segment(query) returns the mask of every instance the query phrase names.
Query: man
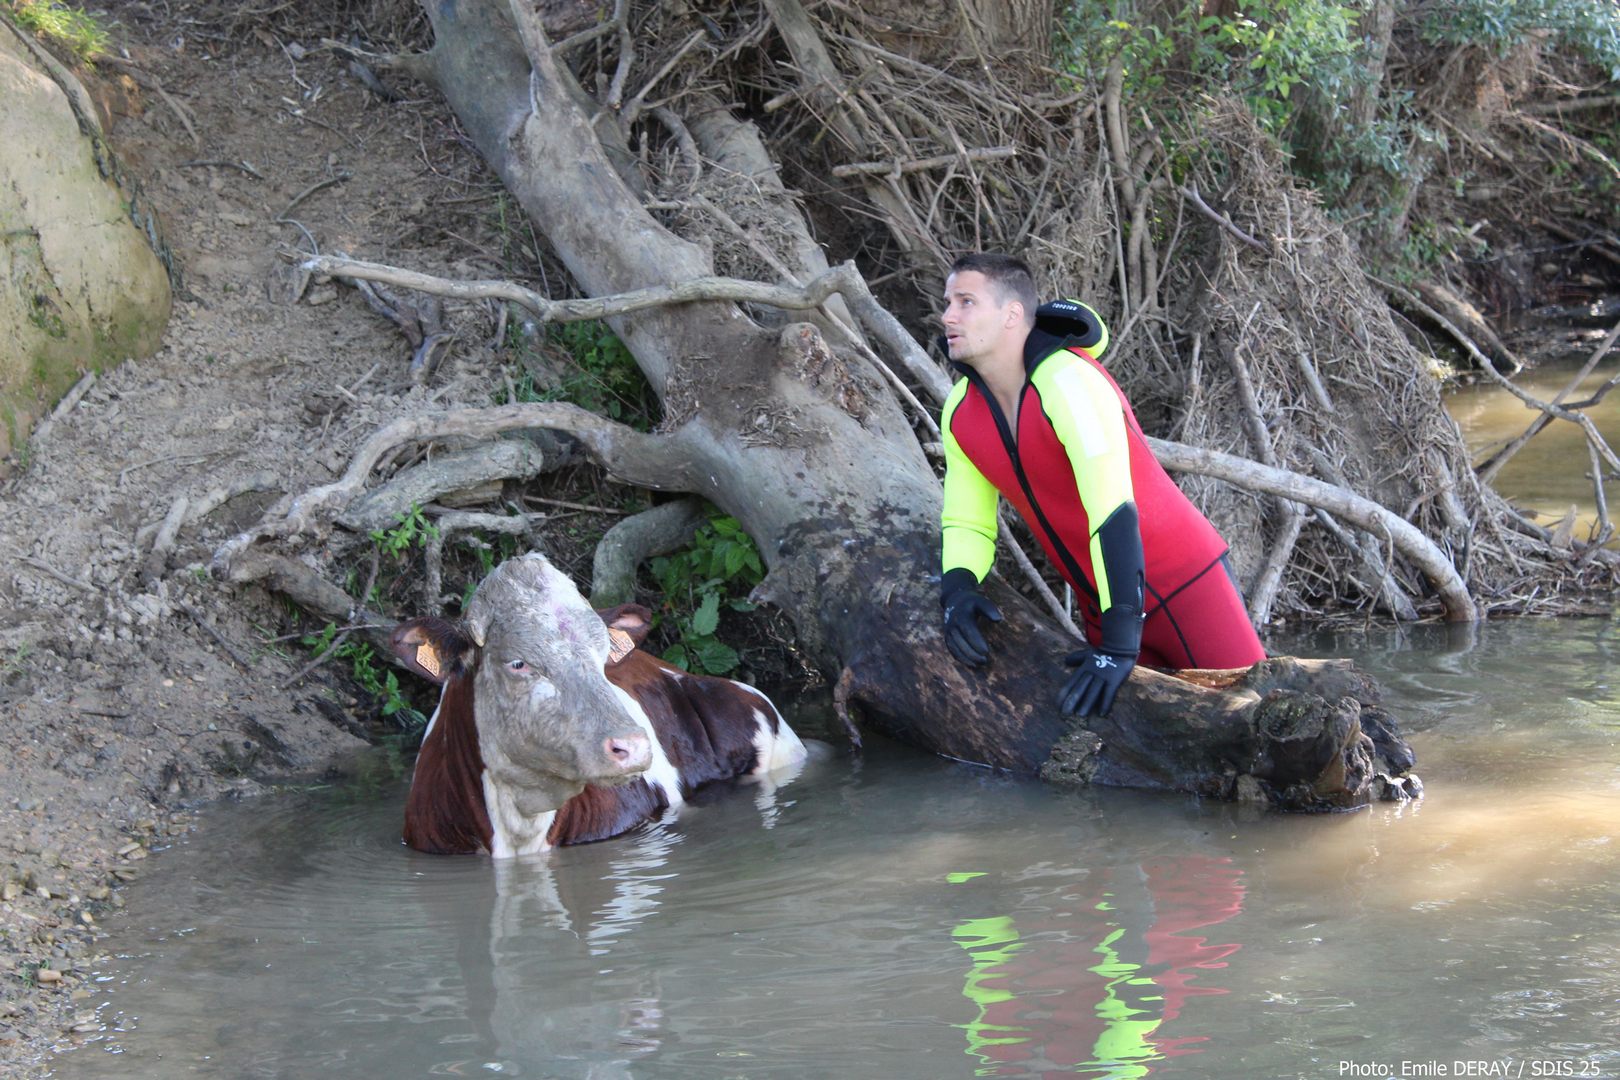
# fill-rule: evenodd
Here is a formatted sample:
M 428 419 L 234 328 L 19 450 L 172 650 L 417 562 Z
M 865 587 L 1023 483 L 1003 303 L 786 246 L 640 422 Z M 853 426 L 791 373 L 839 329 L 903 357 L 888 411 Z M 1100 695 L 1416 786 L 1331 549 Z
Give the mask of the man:
M 944 322 L 947 353 L 961 376 L 945 403 L 941 421 L 945 452 L 941 593 L 947 645 L 960 661 L 976 667 L 988 661 L 989 648 L 976 620 L 1001 621 L 1000 610 L 978 590 L 994 561 L 998 493 L 1017 508 L 1060 572 L 1080 596 L 1088 645 L 1064 661 L 1076 669 L 1059 692 L 1064 715 L 1104 716 L 1137 661 L 1164 668 L 1230 668 L 1250 665 L 1266 657 L 1226 563 L 1226 543 L 1154 460 L 1127 400 L 1096 358 L 1107 346 L 1107 330 L 1090 307 L 1064 300 L 1038 308 L 1032 275 L 1020 259 L 981 252 L 958 258 L 946 282 Z

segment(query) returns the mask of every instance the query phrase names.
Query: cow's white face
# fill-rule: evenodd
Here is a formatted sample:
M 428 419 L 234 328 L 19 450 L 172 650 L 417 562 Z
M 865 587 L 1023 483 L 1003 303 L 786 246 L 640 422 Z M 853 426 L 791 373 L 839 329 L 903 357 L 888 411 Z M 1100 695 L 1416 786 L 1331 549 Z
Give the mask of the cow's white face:
M 474 682 L 476 719 L 481 753 L 493 779 L 504 787 L 526 815 L 554 809 L 589 783 L 620 783 L 645 770 L 650 759 L 651 730 L 644 715 L 637 716 L 603 673 L 612 647 L 607 627 L 569 579 L 537 553 L 505 561 L 480 584 L 465 613 L 464 624 L 480 649 Z

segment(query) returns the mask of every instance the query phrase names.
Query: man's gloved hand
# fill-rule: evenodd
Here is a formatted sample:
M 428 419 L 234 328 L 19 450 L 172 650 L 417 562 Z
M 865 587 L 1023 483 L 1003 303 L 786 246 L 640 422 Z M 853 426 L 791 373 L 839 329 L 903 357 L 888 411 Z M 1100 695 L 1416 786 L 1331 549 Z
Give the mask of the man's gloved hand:
M 993 622 L 1002 622 L 1002 615 L 996 605 L 976 589 L 969 588 L 956 591 L 944 606 L 945 641 L 952 654 L 962 663 L 975 667 L 983 666 L 989 659 L 989 648 L 977 624 L 979 615 Z
M 1089 647 L 1074 652 L 1065 657 L 1065 665 L 1078 668 L 1066 681 L 1059 695 L 1060 712 L 1067 716 L 1106 716 L 1113 704 L 1117 692 L 1127 679 L 1136 662 L 1136 657 L 1115 654 Z

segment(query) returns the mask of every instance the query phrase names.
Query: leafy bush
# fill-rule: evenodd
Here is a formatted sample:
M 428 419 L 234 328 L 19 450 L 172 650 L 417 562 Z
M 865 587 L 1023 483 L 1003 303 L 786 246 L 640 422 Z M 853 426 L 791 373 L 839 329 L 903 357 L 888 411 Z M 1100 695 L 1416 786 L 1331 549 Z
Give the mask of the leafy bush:
M 1432 44 L 1471 45 L 1489 49 L 1500 57 L 1537 34 L 1550 32 L 1558 43 L 1606 69 L 1611 80 L 1620 80 L 1620 6 L 1612 0 L 1452 0 L 1424 6 L 1420 27 L 1424 38 Z
M 661 620 L 673 623 L 678 642 L 664 653 L 664 659 L 682 669 L 717 675 L 730 674 L 740 663 L 737 651 L 717 638 L 722 604 L 734 611 L 751 611 L 754 607 L 744 597 L 765 575 L 756 546 L 734 517 L 718 515 L 699 528 L 690 546 L 678 554 L 652 559 L 650 566 L 665 602 Z
M 1204 90 L 1240 93 L 1271 131 L 1282 134 L 1294 120 L 1297 102 L 1296 88 L 1304 87 L 1336 100 L 1348 94 L 1358 75 L 1355 7 L 1330 0 L 1246 0 L 1235 16 L 1204 15 L 1202 3 L 1193 0 L 1180 7 L 1154 10 L 1146 19 L 1136 15 L 1134 5 L 1118 1 L 1112 11 L 1100 6 L 1076 3 L 1070 7 L 1063 35 L 1071 61 L 1078 71 L 1103 72 L 1117 54 L 1123 57 L 1127 93 L 1132 96 L 1165 94 L 1159 106 L 1176 116 Z

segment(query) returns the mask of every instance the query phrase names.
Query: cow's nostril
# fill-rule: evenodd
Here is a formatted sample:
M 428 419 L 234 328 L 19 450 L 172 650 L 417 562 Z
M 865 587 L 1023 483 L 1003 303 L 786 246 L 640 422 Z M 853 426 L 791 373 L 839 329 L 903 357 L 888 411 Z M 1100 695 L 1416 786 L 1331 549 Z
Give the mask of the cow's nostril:
M 643 734 L 621 737 L 611 737 L 606 740 L 606 749 L 610 757 L 619 768 L 627 770 L 643 768 L 650 762 L 650 742 Z

